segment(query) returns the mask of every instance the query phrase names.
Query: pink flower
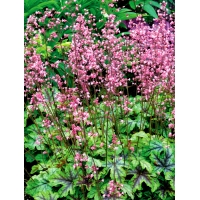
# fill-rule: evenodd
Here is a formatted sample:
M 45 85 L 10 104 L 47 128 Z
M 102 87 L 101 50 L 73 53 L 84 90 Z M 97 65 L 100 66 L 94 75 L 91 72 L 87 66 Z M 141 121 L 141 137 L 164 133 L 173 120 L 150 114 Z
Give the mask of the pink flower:
M 58 135 L 56 137 L 57 140 L 62 141 L 63 140 L 62 136 Z
M 175 128 L 174 127 L 174 124 L 170 124 L 167 126 L 171 129 Z
M 95 144 L 94 146 L 93 146 L 89 149 L 94 150 L 96 149 L 96 148 Z
M 99 168 L 94 165 L 91 167 L 92 171 L 96 173 L 97 172 Z
M 43 122 L 43 126 L 46 127 L 51 127 L 51 121 L 48 119 L 44 119 Z
M 98 99 L 97 97 L 93 102 L 97 105 L 99 104 Z
M 174 137 L 173 136 L 171 132 L 168 134 L 169 139 L 170 138 Z
M 76 16 L 76 13 L 72 13 L 71 16 L 74 17 Z
M 130 147 L 129 149 L 133 152 L 134 151 L 134 147 Z
M 100 147 L 103 147 L 104 145 L 105 144 L 101 142 L 100 145 Z
M 57 32 L 53 32 L 50 36 L 52 39 L 52 37 L 55 38 L 59 36 L 55 33 Z
M 35 142 L 36 145 L 40 145 L 42 143 L 37 139 Z

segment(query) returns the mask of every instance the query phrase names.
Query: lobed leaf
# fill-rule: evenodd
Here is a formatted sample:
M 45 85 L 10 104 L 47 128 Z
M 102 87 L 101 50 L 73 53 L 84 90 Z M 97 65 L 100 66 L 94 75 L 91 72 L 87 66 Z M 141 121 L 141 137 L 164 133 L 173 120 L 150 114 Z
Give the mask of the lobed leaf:
M 35 159 L 34 155 L 32 153 L 28 152 L 25 153 L 26 161 L 27 162 L 33 162 Z
M 153 169 L 151 164 L 150 163 L 143 159 L 144 160 L 140 160 L 140 164 L 142 168 L 142 169 L 146 169 L 148 172 L 152 172 L 152 168 Z
M 175 190 L 175 177 L 174 172 L 166 172 L 165 175 L 165 179 L 170 181 L 170 185 L 173 190 Z
M 32 166 L 30 174 L 33 174 L 38 171 L 41 171 L 47 167 L 42 163 Z
M 118 160 L 117 158 L 114 163 L 114 160 L 110 161 L 112 160 L 108 160 L 107 167 L 109 171 L 110 169 L 110 176 L 113 180 L 116 179 L 116 181 L 121 182 L 122 182 L 122 181 L 126 175 L 126 171 L 122 168 L 124 167 L 126 168 L 129 166 L 125 163 L 124 165 L 124 161 L 118 158 Z M 101 165 L 104 167 L 106 167 L 106 163 L 105 162 Z
M 33 179 L 31 179 L 27 182 L 27 186 L 25 190 L 26 193 L 33 197 L 34 196 L 35 196 L 41 193 L 42 192 L 52 191 L 52 187 L 49 185 L 49 181 L 45 179 L 40 178 L 36 176 L 37 177 L 36 179 L 33 175 L 32 178 Z
M 57 193 L 47 192 L 42 192 L 42 193 L 36 196 L 35 195 L 35 200 L 56 200 L 60 197 L 59 196 Z
M 125 120 L 123 123 L 119 123 L 119 129 L 120 133 L 127 133 L 125 132 L 129 133 L 135 128 L 136 122 L 133 120 L 129 118 L 128 119 L 126 124 Z
M 154 140 L 150 141 L 150 144 L 143 149 L 143 155 L 148 156 L 152 153 L 157 152 L 155 153 L 163 151 L 164 147 L 163 149 L 163 145 L 161 141 L 159 140 Z
M 91 198 L 96 200 L 100 200 L 102 198 L 99 198 L 99 195 L 100 193 L 101 195 L 101 191 L 106 189 L 108 183 L 108 179 L 107 181 L 99 182 L 101 183 L 96 183 L 96 186 L 92 187 L 91 188 L 87 195 L 88 198 Z M 98 192 L 99 190 L 99 193 Z
M 129 184 L 125 183 L 123 183 L 123 187 L 121 188 L 123 192 L 129 194 L 127 195 L 131 197 L 131 199 L 134 199 L 134 196 L 132 188 Z
M 51 185 L 53 186 L 62 185 L 62 186 L 58 191 L 58 195 L 59 193 L 60 197 L 66 197 L 70 191 L 70 194 L 72 194 L 74 193 L 74 189 L 73 191 L 75 185 L 74 184 L 75 179 L 76 179 L 78 174 L 71 170 L 74 168 L 71 166 L 67 166 L 65 169 L 65 173 L 59 170 L 55 174 L 51 176 Z
M 164 155 L 157 153 L 153 154 L 150 156 L 150 160 L 151 159 L 155 166 L 155 170 L 161 172 L 162 170 L 165 174 L 165 172 L 170 172 L 168 171 L 172 172 L 173 171 L 175 166 L 174 162 L 173 153 L 170 149 L 167 148 L 166 152 L 165 150 L 163 154 Z
M 133 190 L 134 192 L 138 190 L 141 190 L 142 188 L 142 184 L 143 182 L 147 184 L 146 185 L 150 187 L 152 191 L 155 191 L 159 186 L 160 185 L 158 180 L 156 178 L 154 174 L 150 173 L 145 169 L 143 169 L 139 166 L 138 166 L 133 170 L 129 170 L 128 175 L 133 175 L 133 178 L 131 180 L 133 184 Z
M 99 167 L 103 166 L 102 165 L 103 160 L 102 162 L 101 160 L 90 157 L 88 157 L 87 165 L 90 166 L 94 165 L 95 163 L 95 166 Z
M 149 186 L 151 186 L 151 180 L 149 172 L 147 170 L 143 170 L 139 167 L 135 168 L 137 169 L 131 170 L 127 173 L 129 174 L 133 174 L 134 175 L 132 179 L 131 179 L 133 182 L 133 191 L 140 190 L 142 189 L 142 182 L 144 182 Z

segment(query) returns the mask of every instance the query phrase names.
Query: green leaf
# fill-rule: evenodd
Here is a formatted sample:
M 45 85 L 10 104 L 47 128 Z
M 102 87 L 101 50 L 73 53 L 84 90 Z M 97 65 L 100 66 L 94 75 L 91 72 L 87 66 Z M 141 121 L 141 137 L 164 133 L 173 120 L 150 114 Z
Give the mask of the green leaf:
M 110 175 L 111 179 L 115 180 L 114 179 L 116 178 L 116 181 L 122 182 L 123 179 L 126 175 L 126 171 L 121 167 L 112 167 L 110 170 Z
M 151 0 L 135 0 L 135 4 L 137 5 L 147 3 Z
M 115 151 L 116 155 L 119 155 L 122 151 L 122 149 L 123 151 L 122 146 L 118 146 L 116 150 Z
M 33 162 L 35 159 L 34 155 L 32 153 L 28 152 L 25 153 L 26 161 L 27 162 Z
M 170 184 L 173 190 L 175 190 L 175 177 L 174 172 L 166 172 L 165 175 L 165 179 L 170 181 Z
M 105 164 L 103 164 L 103 168 L 104 167 L 98 174 L 98 179 L 102 178 L 100 179 L 104 178 L 106 178 L 104 177 L 108 174 L 109 170 L 109 169 L 105 167 Z
M 98 186 L 96 183 L 96 186 L 92 187 L 91 188 L 87 195 L 88 198 L 91 198 L 95 200 L 99 200 L 102 198 L 99 198 L 98 191 L 99 191 L 101 197 L 101 190 L 102 188 L 106 188 L 107 184 L 107 180 L 106 182 L 102 182 L 98 183 Z
M 37 161 L 46 162 L 48 161 L 48 155 L 46 154 L 37 154 L 35 158 Z
M 100 21 L 96 23 L 97 28 L 100 29 L 104 27 L 105 23 L 105 21 Z
M 41 8 L 45 7 L 48 7 L 48 4 L 53 4 L 53 6 L 56 2 L 56 8 L 59 8 L 60 4 L 59 5 L 59 1 L 55 0 L 25 0 L 24 3 L 24 12 L 28 12 L 29 11 L 30 13 L 30 9 L 34 7 L 38 8 L 39 7 L 43 7 Z M 44 4 L 41 4 L 42 3 Z
M 96 15 L 96 10 L 94 8 L 90 8 L 91 15 L 92 13 L 95 17 Z
M 174 171 L 175 164 L 174 163 L 174 155 L 172 151 L 168 148 L 166 148 L 168 149 L 163 152 L 161 153 L 163 154 L 156 153 L 151 155 L 150 158 L 152 162 L 153 162 L 155 166 L 155 170 L 160 172 L 163 171 L 165 173 L 170 171 L 170 172 Z
M 133 168 L 137 167 L 139 164 L 139 162 L 135 157 L 131 162 L 133 166 Z
M 94 155 L 101 155 L 99 156 L 104 157 L 106 154 L 106 152 L 104 148 L 99 149 L 94 151 Z
M 158 7 L 156 8 L 160 8 L 160 4 L 158 2 L 154 1 L 150 1 L 149 3 L 153 6 Z
M 32 176 L 32 180 L 31 178 L 27 183 L 27 186 L 25 190 L 27 194 L 28 194 L 33 197 L 34 196 L 35 196 L 41 193 L 41 192 L 45 192 L 53 190 L 52 189 L 50 185 L 49 186 L 49 181 L 38 176 Z
M 56 172 L 51 178 L 51 185 L 53 186 L 62 185 L 62 186 L 58 191 L 58 195 L 59 193 L 60 197 L 66 197 L 70 191 L 70 194 L 73 194 L 74 192 L 74 182 L 77 177 L 77 172 L 76 174 L 73 170 L 72 172 L 73 166 L 67 166 L 65 169 L 65 173 L 64 173 L 61 171 Z
M 34 138 L 32 135 L 31 137 L 35 139 L 37 136 L 37 130 L 36 132 L 37 129 L 34 123 L 33 125 L 31 125 L 25 128 L 25 135 L 29 135 L 30 137 L 30 133 L 33 133 L 31 132 L 35 133 L 35 134 Z
M 132 108 L 132 111 L 136 113 L 137 114 L 139 114 L 141 111 L 142 110 L 141 103 L 139 103 L 135 104 Z
M 163 149 L 163 145 L 161 141 L 159 140 L 153 139 L 155 140 L 150 141 L 150 145 L 146 146 L 143 151 L 144 153 L 144 155 L 148 156 L 154 152 L 161 152 Z
M 51 54 L 46 52 L 46 47 L 48 51 L 52 50 L 51 49 L 51 47 L 49 46 L 45 47 L 47 46 L 45 45 L 40 46 L 42 47 L 36 47 L 36 53 L 42 55 L 44 59 L 45 59 L 50 56 L 50 55 Z
M 101 160 L 90 157 L 88 157 L 87 165 L 91 167 L 91 166 L 95 164 L 95 166 L 100 167 L 102 166 L 102 161 Z
M 160 184 L 158 179 L 156 178 L 154 178 L 152 182 L 151 180 L 151 192 L 153 193 L 159 188 Z
M 123 32 L 117 35 L 115 36 L 120 37 L 126 35 L 130 35 L 130 32 Z
M 39 163 L 41 164 L 34 165 L 32 166 L 30 174 L 34 174 L 35 172 L 43 170 L 47 168 L 47 166 L 43 163 Z
M 158 18 L 158 16 L 154 8 L 149 4 L 145 4 L 143 7 L 144 10 L 153 17 L 156 18 Z
M 119 25 L 119 27 L 126 29 L 127 29 L 127 27 L 122 21 Z M 117 37 L 121 36 L 122 33 L 121 33 L 117 35 Z M 130 32 L 122 32 L 124 33 L 129 33 L 130 35 Z M 125 35 L 126 35 L 127 34 L 125 34 Z
M 146 133 L 142 131 L 136 133 L 134 133 L 131 138 L 131 141 L 136 142 L 138 142 L 139 139 L 139 142 L 145 144 L 146 142 L 147 144 L 150 139 L 150 137 L 149 133 Z
M 158 176 L 158 179 L 160 183 L 160 187 L 157 189 L 156 193 L 158 193 L 158 196 L 162 199 L 171 200 L 169 199 L 174 199 L 175 194 L 174 193 L 175 191 L 174 190 L 169 183 L 169 181 L 165 179 L 166 178 L 162 176 Z
M 48 169 L 47 172 L 44 172 L 44 177 L 50 179 L 52 175 L 53 175 L 58 172 L 59 172 L 59 169 L 54 167 L 52 167 Z
M 120 20 L 127 20 L 135 18 L 139 15 L 138 14 L 133 12 L 128 12 L 124 13 L 120 13 L 117 15 L 117 19 Z
M 136 124 L 139 129 L 142 128 L 142 130 L 143 130 L 146 128 L 144 127 L 149 128 L 149 124 L 145 118 L 142 118 L 142 121 L 141 118 L 141 114 L 138 114 L 135 120 Z
M 134 11 L 136 9 L 136 5 L 135 2 L 131 1 L 129 1 L 130 8 L 131 7 Z
M 145 182 L 150 188 L 152 183 L 150 174 L 146 169 L 144 170 L 140 167 L 138 166 L 136 169 L 128 171 L 128 174 L 132 174 L 134 175 L 132 179 L 131 180 L 132 184 L 133 182 L 133 191 L 135 192 L 137 190 L 141 190 L 142 188 L 142 182 Z
M 121 9 L 120 10 L 118 13 L 123 13 L 130 12 L 132 10 L 127 8 L 123 8 Z
M 175 4 L 175 0 L 169 0 L 169 2 L 173 4 L 174 6 Z
M 152 171 L 152 167 L 150 163 L 145 160 L 140 160 L 140 164 L 143 170 L 144 169 L 146 168 L 147 171 L 150 172 Z
M 145 191 L 144 193 L 144 191 L 140 192 L 141 193 L 137 196 L 139 197 L 139 195 L 141 195 L 140 198 L 141 200 L 141 196 L 142 197 L 147 200 L 153 200 L 158 199 L 158 195 L 154 192 L 152 192 L 149 190 Z
M 134 134 L 133 134 L 130 140 L 131 140 L 132 145 L 137 147 L 137 149 L 141 151 L 142 149 L 143 151 L 143 148 L 149 145 L 149 142 L 151 138 L 150 139 L 150 135 L 149 133 L 145 133 L 145 136 L 143 133 L 139 132 Z M 142 137 L 143 136 L 145 137 Z
M 143 131 L 141 131 L 136 133 L 135 132 L 134 137 L 148 138 L 148 135 Z
M 136 122 L 133 120 L 129 118 L 128 119 L 126 123 L 125 119 L 123 123 L 120 122 L 119 127 L 119 131 L 122 133 L 127 133 L 125 132 L 129 133 L 135 128 Z
M 27 148 L 31 150 L 34 150 L 37 145 L 36 143 L 35 145 L 35 140 L 29 137 L 30 138 L 26 137 L 24 139 L 24 144 L 25 148 Z
M 44 169 L 39 165 L 41 164 L 36 165 L 32 166 L 32 168 L 30 174 L 33 174 L 39 170 L 40 170 Z
M 57 193 L 47 192 L 42 192 L 42 193 L 36 196 L 35 195 L 35 200 L 56 200 L 60 197 L 59 196 Z
M 129 175 L 133 174 L 134 175 L 131 179 L 129 183 L 130 184 L 132 185 L 133 183 L 133 192 L 137 191 L 138 190 L 142 190 L 142 184 L 143 182 L 147 184 L 146 185 L 150 187 L 152 192 L 156 191 L 160 185 L 158 180 L 157 179 L 156 175 L 148 172 L 146 169 L 143 169 L 139 166 L 134 169 L 135 170 L 131 170 L 128 172 L 128 176 Z
M 116 181 L 121 183 L 125 176 L 126 176 L 126 172 L 123 168 L 123 167 L 127 168 L 128 166 L 125 162 L 125 165 L 123 160 L 118 158 L 119 159 L 115 159 L 115 163 L 113 158 L 113 160 L 108 160 L 107 167 L 110 171 L 110 175 L 111 179 L 115 180 L 114 179 L 115 177 Z M 104 162 L 102 166 L 105 167 L 106 167 L 106 163 Z
M 34 5 L 33 4 L 29 6 L 25 6 L 24 11 L 24 17 L 25 19 L 29 17 L 32 14 L 37 11 L 41 10 L 46 7 L 51 8 L 49 9 L 54 8 L 55 8 L 59 9 L 59 5 L 56 3 L 59 1 L 49 0 L 45 2 L 44 2 Z M 35 3 L 36 2 L 38 1 L 31 1 Z
M 173 200 L 174 199 L 174 195 L 175 197 L 174 192 L 173 190 L 169 188 L 170 189 L 163 187 L 162 187 L 157 190 L 158 194 L 158 196 L 162 199 L 171 200 L 173 196 Z
M 27 111 L 24 111 L 24 127 L 26 127 L 27 123 L 28 115 Z
M 129 194 L 127 195 L 131 197 L 131 199 L 134 199 L 134 196 L 132 188 L 129 184 L 123 183 L 122 191 L 125 193 Z
M 97 191 L 96 187 L 92 187 L 88 193 L 87 196 L 89 198 L 93 198 L 97 192 Z
M 91 7 L 92 3 L 93 5 L 93 0 L 89 0 L 89 1 L 82 2 L 81 9 L 83 9 L 87 7 Z

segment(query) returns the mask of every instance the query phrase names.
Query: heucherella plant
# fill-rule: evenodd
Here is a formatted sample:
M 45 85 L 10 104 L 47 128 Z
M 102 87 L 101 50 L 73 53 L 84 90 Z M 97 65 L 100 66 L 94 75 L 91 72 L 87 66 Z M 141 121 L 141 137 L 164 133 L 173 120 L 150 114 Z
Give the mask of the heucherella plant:
M 158 13 L 158 18 L 151 27 L 139 16 L 136 20 L 129 23 L 131 33 L 127 36 L 120 34 L 119 26 L 120 22 L 116 20 L 115 15 L 108 15 L 105 25 L 100 31 L 96 28 L 97 22 L 95 15 L 87 13 L 74 15 L 74 24 L 70 27 L 68 23 L 69 15 L 60 19 L 56 10 L 48 10 L 29 17 L 25 37 L 25 67 L 24 71 L 25 101 L 25 153 L 26 161 L 33 164 L 25 192 L 37 200 L 64 199 L 93 199 L 97 200 L 110 199 L 174 199 L 174 127 L 175 114 L 174 102 L 174 16 L 166 14 L 165 10 L 166 4 L 162 2 L 161 9 Z M 71 31 L 70 38 L 67 33 Z

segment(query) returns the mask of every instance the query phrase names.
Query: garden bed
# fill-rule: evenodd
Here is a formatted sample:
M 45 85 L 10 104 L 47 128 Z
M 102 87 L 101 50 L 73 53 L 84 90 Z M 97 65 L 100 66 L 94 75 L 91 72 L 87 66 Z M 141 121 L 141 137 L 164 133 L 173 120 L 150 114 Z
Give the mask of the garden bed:
M 175 196 L 174 180 L 175 176 L 175 81 L 174 50 L 174 13 L 167 13 L 165 1 L 160 4 L 155 1 L 148 2 L 144 6 L 140 1 L 136 1 L 137 5 L 129 2 L 129 8 L 119 8 L 113 1 L 69 1 L 60 9 L 50 9 L 46 8 L 29 16 L 26 26 L 25 35 L 25 67 L 24 71 L 25 101 L 24 121 L 25 133 L 25 199 L 45 200 L 60 199 L 98 199 L 157 199 L 172 200 Z M 136 14 L 129 9 L 135 10 Z M 156 5 L 160 9 L 155 9 Z M 126 20 L 124 24 L 121 20 Z

